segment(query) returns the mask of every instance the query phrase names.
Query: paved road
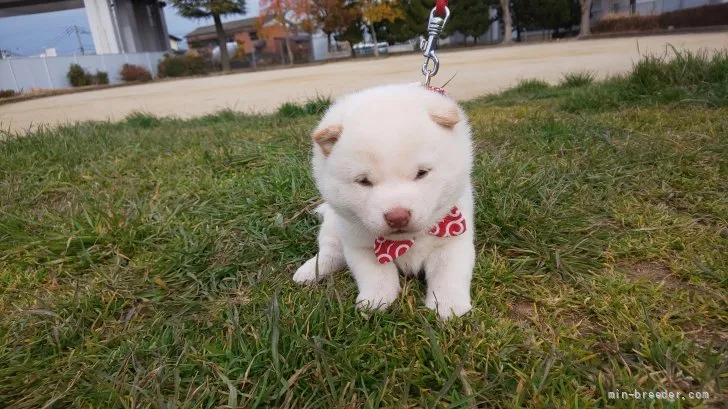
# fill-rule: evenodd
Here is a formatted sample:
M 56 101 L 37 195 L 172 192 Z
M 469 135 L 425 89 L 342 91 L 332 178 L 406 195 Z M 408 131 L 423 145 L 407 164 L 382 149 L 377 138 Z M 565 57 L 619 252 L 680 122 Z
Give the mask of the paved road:
M 33 125 L 41 123 L 54 124 L 85 120 L 119 120 L 135 110 L 166 116 L 191 117 L 226 109 L 266 112 L 276 109 L 283 102 L 300 100 L 320 94 L 334 96 L 376 84 L 419 81 L 422 58 L 420 54 L 335 63 L 289 69 L 162 82 L 51 97 L 0 106 L 0 124 L 2 128 L 23 132 Z M 694 50 L 702 48 L 712 49 L 728 47 L 728 32 L 713 33 L 559 42 L 498 47 L 441 53 L 441 70 L 433 83 L 437 85 L 457 73 L 456 77 L 447 87 L 450 96 L 463 100 L 503 89 L 525 78 L 539 78 L 556 83 L 565 72 L 593 70 L 601 77 L 629 70 L 640 54 L 665 52 L 667 44 Z

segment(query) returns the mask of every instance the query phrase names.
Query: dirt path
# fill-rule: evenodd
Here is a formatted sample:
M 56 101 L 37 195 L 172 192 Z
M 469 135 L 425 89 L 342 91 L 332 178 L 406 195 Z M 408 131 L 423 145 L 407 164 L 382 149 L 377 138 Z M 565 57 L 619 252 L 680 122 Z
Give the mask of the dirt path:
M 165 116 L 191 117 L 226 109 L 266 112 L 276 109 L 282 102 L 299 100 L 319 94 L 335 96 L 371 85 L 396 82 L 415 82 L 420 80 L 421 55 L 417 54 L 375 60 L 351 61 L 290 69 L 171 81 L 50 97 L 0 106 L 0 124 L 2 128 L 22 132 L 39 123 L 54 124 L 86 120 L 119 120 L 135 110 Z M 441 69 L 433 84 L 440 84 L 457 72 L 456 78 L 447 86 L 449 94 L 458 99 L 468 99 L 510 86 L 523 78 L 539 78 L 556 83 L 565 72 L 588 70 L 597 72 L 600 77 L 629 70 L 640 54 L 665 52 L 667 44 L 693 50 L 703 48 L 714 49 L 728 46 L 728 32 L 712 33 L 545 43 L 441 53 Z

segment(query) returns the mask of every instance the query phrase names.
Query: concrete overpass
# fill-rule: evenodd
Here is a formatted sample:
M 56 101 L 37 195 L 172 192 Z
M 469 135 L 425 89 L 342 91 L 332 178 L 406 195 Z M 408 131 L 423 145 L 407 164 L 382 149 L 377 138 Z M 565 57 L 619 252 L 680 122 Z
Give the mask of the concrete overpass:
M 164 3 L 157 0 L 0 0 L 0 18 L 58 11 L 81 8 L 85 8 L 95 48 L 98 54 L 111 54 L 141 52 L 166 51 L 169 46 L 166 25 L 163 12 Z

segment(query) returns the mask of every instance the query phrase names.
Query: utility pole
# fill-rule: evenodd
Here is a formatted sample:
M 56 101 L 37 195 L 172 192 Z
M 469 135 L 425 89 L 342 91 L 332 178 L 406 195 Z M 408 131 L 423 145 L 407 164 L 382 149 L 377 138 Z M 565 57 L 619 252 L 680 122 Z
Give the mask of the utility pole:
M 76 25 L 73 26 L 73 31 L 75 32 L 79 46 L 80 51 L 83 56 L 85 54 L 83 45 L 80 36 L 79 29 L 80 28 Z

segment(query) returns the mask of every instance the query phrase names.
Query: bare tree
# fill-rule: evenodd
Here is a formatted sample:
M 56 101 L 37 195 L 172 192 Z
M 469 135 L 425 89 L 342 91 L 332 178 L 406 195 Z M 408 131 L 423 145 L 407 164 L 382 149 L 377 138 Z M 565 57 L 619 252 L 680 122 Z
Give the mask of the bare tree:
M 504 28 L 504 33 L 503 44 L 510 44 L 512 41 L 512 26 L 510 4 L 510 0 L 500 0 L 500 3 L 503 14 Z
M 581 9 L 581 17 L 580 32 L 579 37 L 583 38 L 590 36 L 591 32 L 590 31 L 590 15 L 592 0 L 579 0 L 580 5 Z

